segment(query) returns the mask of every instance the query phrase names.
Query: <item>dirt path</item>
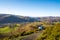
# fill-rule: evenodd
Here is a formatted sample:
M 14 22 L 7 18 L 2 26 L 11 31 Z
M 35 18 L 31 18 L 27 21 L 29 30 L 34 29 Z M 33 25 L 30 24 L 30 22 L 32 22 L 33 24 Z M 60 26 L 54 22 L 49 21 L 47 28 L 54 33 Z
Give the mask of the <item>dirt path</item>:
M 40 34 L 42 32 L 38 32 L 38 33 L 31 34 L 31 35 L 24 38 L 21 40 L 36 40 L 36 39 Z

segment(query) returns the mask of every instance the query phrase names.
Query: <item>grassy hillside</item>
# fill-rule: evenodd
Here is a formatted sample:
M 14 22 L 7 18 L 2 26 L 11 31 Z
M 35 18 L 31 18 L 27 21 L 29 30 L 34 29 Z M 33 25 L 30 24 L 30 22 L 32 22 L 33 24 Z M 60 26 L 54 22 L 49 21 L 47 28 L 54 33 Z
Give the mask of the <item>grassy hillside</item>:
M 30 23 L 22 24 L 18 24 L 12 25 L 14 24 L 8 25 L 7 25 L 3 27 L 0 28 L 0 40 L 20 40 L 22 37 L 23 36 L 29 35 L 38 31 L 38 26 L 42 24 L 39 22 L 32 22 Z M 13 26 L 13 27 L 12 28 L 12 26 Z
M 43 32 L 44 33 L 40 34 L 40 36 L 36 39 L 39 40 L 60 40 L 60 23 L 58 23 L 60 22 L 56 23 L 52 26 L 47 27 Z
M 41 33 L 37 39 L 38 40 L 60 40 L 60 22 L 51 22 L 53 23 L 45 22 L 26 22 L 28 23 L 23 23 L 19 24 L 15 23 L 17 24 L 13 24 L 7 25 L 9 24 L 5 25 L 4 24 L 1 28 L 0 26 L 0 40 L 21 40 L 21 39 L 26 37 L 26 36 L 37 32 L 40 31 L 38 28 L 42 23 L 43 25 L 45 29 L 45 30 L 42 31 L 42 35 Z

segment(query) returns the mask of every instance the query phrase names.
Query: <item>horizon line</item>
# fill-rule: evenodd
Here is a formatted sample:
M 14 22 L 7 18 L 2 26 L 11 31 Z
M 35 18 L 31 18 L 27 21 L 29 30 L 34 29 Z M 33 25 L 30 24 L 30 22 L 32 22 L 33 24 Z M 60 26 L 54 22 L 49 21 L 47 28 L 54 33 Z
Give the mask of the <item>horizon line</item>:
M 23 16 L 30 17 L 60 17 L 59 15 L 53 16 L 53 15 L 41 16 L 29 16 L 25 15 L 15 14 L 11 14 L 7 13 L 9 14 L 5 13 L 0 13 L 1 14 L 13 15 Z

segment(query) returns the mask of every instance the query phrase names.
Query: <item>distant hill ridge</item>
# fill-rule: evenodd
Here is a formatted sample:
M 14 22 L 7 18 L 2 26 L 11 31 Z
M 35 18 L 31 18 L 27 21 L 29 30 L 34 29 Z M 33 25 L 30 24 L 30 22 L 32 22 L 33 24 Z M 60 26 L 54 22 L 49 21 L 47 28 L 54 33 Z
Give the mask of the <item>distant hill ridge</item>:
M 15 15 L 5 14 L 0 14 L 0 23 L 18 23 L 27 22 L 31 22 L 38 21 L 36 18 L 24 16 Z
M 35 22 L 36 20 L 36 22 L 40 21 L 47 22 L 60 22 L 60 17 L 55 17 L 51 16 L 45 17 L 35 17 L 23 16 L 16 15 L 6 14 L 0 14 L 0 24 L 11 23 L 20 23 L 31 22 Z

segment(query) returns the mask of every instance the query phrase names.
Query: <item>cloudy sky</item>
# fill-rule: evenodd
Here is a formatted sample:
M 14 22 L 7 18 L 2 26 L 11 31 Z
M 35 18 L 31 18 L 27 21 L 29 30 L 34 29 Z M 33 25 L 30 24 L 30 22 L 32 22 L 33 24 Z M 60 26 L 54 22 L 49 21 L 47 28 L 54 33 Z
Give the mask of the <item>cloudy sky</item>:
M 0 14 L 12 14 L 26 16 L 31 16 L 35 17 L 48 16 L 60 16 L 60 0 L 0 0 Z

